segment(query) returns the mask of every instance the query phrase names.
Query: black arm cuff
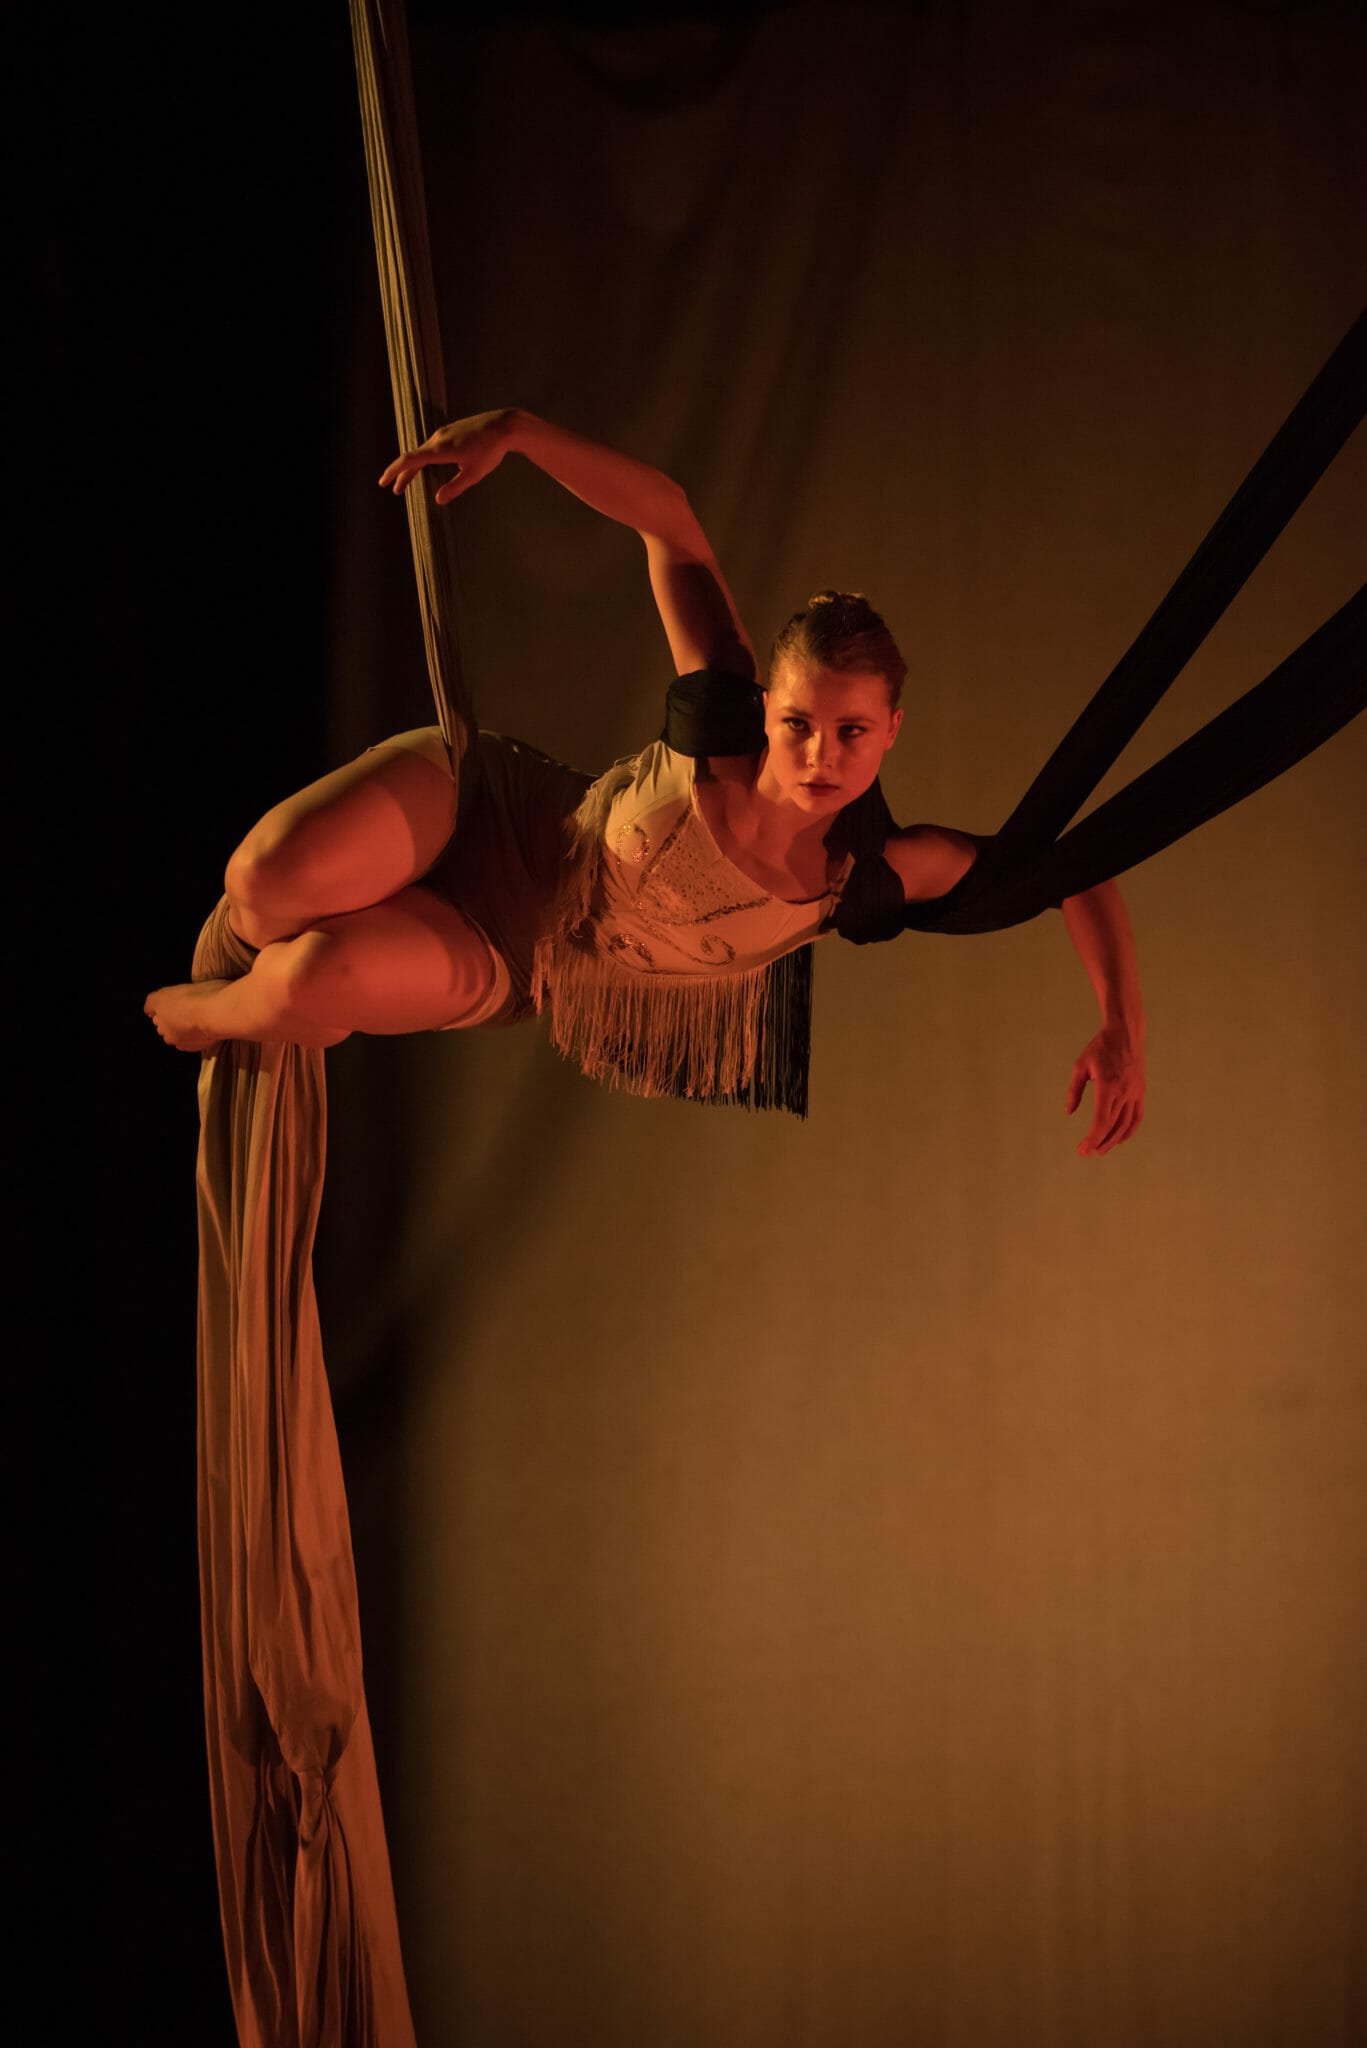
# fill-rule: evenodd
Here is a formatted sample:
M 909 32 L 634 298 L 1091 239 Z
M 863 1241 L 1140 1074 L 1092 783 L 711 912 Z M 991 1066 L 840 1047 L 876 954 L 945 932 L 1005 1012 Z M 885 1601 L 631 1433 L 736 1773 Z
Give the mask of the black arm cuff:
M 739 755 L 758 755 L 764 748 L 764 693 L 755 681 L 721 669 L 707 668 L 676 678 L 668 690 L 663 742 L 674 751 L 692 757 Z

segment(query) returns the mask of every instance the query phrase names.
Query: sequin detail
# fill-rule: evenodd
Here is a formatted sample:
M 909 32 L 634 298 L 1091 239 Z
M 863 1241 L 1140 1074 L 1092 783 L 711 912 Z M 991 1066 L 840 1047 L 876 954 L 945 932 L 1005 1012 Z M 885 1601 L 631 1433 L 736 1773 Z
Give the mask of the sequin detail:
M 651 846 L 648 833 L 640 823 L 633 821 L 618 830 L 614 850 L 619 859 L 642 865 L 650 856 Z
M 718 859 L 715 845 L 706 840 L 690 805 L 682 807 L 646 866 L 644 853 L 633 846 L 631 859 L 643 861 L 643 873 L 628 900 L 608 886 L 602 922 L 608 945 L 622 957 L 641 956 L 654 968 L 662 950 L 678 956 L 675 966 L 728 967 L 737 957 L 737 947 L 720 934 L 703 932 L 703 928 L 747 913 L 764 912 L 774 900 L 759 889 L 748 895 L 736 892 L 737 872 Z M 643 942 L 618 944 L 624 934 L 612 929 L 615 914 L 646 935 Z M 648 836 L 634 828 L 648 847 Z

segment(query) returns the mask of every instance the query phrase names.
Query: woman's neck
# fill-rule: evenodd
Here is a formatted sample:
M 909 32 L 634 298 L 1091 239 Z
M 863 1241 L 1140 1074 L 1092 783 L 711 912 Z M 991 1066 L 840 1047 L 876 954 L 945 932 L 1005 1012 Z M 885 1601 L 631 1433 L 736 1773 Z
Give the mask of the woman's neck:
M 769 781 L 762 781 L 764 759 L 751 776 L 737 762 L 735 771 L 701 777 L 694 782 L 698 804 L 713 836 L 738 867 L 761 886 L 787 901 L 807 901 L 824 894 L 830 884 L 829 865 L 824 839 L 832 819 L 805 813 Z
M 756 849 L 773 859 L 789 854 L 802 858 L 814 858 L 837 814 L 814 814 L 797 804 L 773 775 L 767 749 L 746 794 L 743 823 Z

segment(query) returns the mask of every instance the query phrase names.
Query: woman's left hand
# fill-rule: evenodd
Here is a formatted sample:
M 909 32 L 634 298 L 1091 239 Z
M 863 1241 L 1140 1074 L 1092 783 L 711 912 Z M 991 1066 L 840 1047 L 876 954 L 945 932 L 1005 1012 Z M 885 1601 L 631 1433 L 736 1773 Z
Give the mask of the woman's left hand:
M 452 469 L 455 473 L 433 493 L 436 504 L 448 504 L 497 467 L 509 449 L 516 419 L 515 409 L 506 407 L 473 416 L 442 426 L 418 447 L 404 452 L 388 465 L 377 481 L 401 495 L 423 467 L 436 466 Z
M 1143 1047 L 1123 1025 L 1104 1026 L 1081 1052 L 1074 1066 L 1066 1107 L 1070 1117 L 1078 1107 L 1089 1079 L 1094 1089 L 1092 1126 L 1086 1138 L 1077 1148 L 1080 1155 L 1103 1155 L 1133 1135 L 1142 1120 L 1145 1085 Z

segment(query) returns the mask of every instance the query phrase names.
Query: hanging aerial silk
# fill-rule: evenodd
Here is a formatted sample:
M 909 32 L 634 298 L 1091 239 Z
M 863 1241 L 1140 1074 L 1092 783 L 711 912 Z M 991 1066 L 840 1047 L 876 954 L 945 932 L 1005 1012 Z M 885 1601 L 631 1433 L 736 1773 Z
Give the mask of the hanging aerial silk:
M 198 1463 L 202 1635 L 211 1810 L 229 1985 L 242 2048 L 409 2048 L 414 2043 L 363 1683 L 357 1596 L 343 1478 L 321 1346 L 311 1264 L 326 1150 L 323 1053 L 292 1045 L 225 1042 L 201 1062 Z M 398 426 L 404 446 L 423 438 L 445 411 L 402 12 L 355 4 L 352 19 Z M 450 522 L 437 523 L 421 490 L 407 495 L 430 675 L 454 773 L 460 774 L 467 728 L 457 638 Z M 254 954 L 230 929 L 225 898 L 207 921 L 195 954 L 194 979 L 228 978 L 248 972 Z
M 310 1262 L 325 1164 L 323 1053 L 294 1045 L 226 1042 L 202 1061 L 200 1082 L 198 1475 L 202 1631 L 210 1800 L 230 1989 L 242 2048 L 405 2048 L 413 2041 L 363 1687 L 356 1592 L 344 1486 L 320 1339 Z M 195 980 L 247 972 L 253 954 L 230 930 L 225 900 L 207 922 L 193 961 Z
M 301 1047 L 230 1042 L 205 1057 L 201 1071 L 199 1481 L 203 1644 L 211 1798 L 226 1955 L 239 2036 L 245 2048 L 407 2048 L 413 2040 L 363 1686 L 357 1599 L 344 1491 L 310 1270 L 326 1148 L 323 1054 Z M 906 905 L 881 852 L 891 823 L 877 788 L 840 816 L 831 839 L 857 856 L 838 924 L 856 942 L 889 938 L 904 929 L 978 932 L 1017 922 L 1142 860 L 1295 763 L 1363 707 L 1367 625 L 1361 592 L 1254 690 L 1071 831 L 1058 836 L 1245 579 L 1363 413 L 1363 323 L 1359 323 L 1301 403 L 1154 617 L 960 885 L 936 902 Z M 413 447 L 447 417 L 402 5 L 396 0 L 350 0 L 376 242 L 400 444 Z M 451 522 L 436 519 L 424 488 L 406 494 L 436 713 L 459 778 L 469 726 L 456 631 Z M 670 742 L 687 752 L 742 752 L 754 733 L 758 691 L 704 686 Z M 805 1109 L 809 949 L 785 971 L 781 1000 L 792 1008 L 785 1071 L 757 1074 L 748 1101 Z M 194 963 L 197 980 L 246 973 L 253 954 L 230 930 L 223 901 L 205 926 Z
M 999 832 L 980 841 L 974 865 L 956 887 L 940 898 L 911 904 L 881 853 L 891 822 L 877 790 L 842 814 L 829 840 L 859 857 L 837 927 L 856 943 L 889 939 L 904 930 L 966 934 L 1003 929 L 1130 869 L 1288 770 L 1367 707 L 1367 588 L 1363 586 L 1256 687 L 1058 838 L 1216 623 L 1364 416 L 1367 405 L 1367 318 L 1364 313 L 1340 343 L 1120 661 L 1089 702 Z

